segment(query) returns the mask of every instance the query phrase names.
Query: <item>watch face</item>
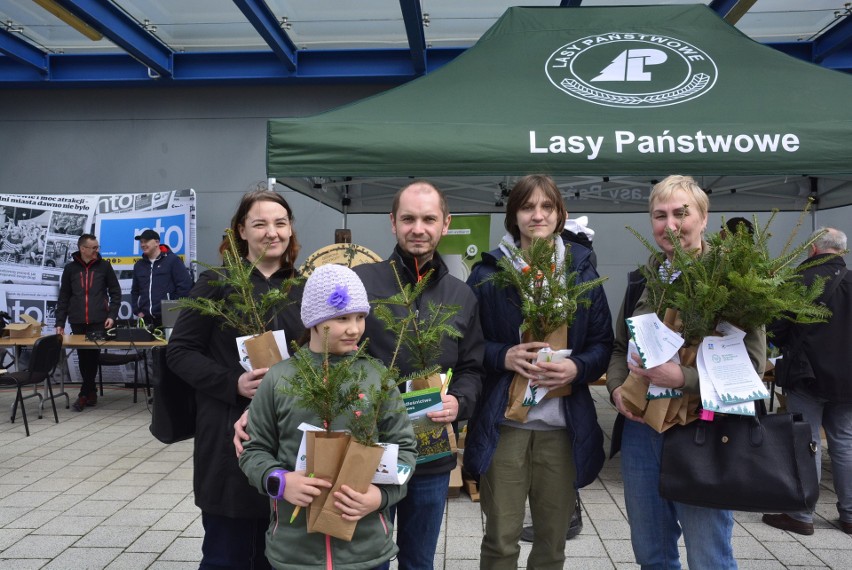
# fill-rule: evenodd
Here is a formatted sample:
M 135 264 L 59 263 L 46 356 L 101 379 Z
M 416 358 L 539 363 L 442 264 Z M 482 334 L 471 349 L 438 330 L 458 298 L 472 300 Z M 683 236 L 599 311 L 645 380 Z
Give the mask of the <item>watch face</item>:
M 281 481 L 278 475 L 270 475 L 266 480 L 266 490 L 267 494 L 275 498 L 279 493 L 281 485 Z

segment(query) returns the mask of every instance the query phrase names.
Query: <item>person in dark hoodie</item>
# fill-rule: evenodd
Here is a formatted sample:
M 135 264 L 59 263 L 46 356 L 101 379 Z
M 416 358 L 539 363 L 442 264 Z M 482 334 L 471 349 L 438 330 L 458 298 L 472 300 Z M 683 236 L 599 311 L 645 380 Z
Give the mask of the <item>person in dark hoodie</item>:
M 353 269 L 363 282 L 370 299 L 385 299 L 397 293 L 399 288 L 391 263 L 395 264 L 403 284 L 416 283 L 432 270 L 431 279 L 418 302 L 420 319 L 427 320 L 429 303 L 460 306 L 459 310 L 448 323 L 463 334 L 457 339 L 445 337 L 441 344 L 439 362 L 443 370 L 452 369 L 452 378 L 447 394 L 443 396 L 443 410 L 427 414 L 436 423 L 446 423 L 468 419 L 471 415 L 480 392 L 483 373 L 484 340 L 479 321 L 477 299 L 465 283 L 449 274 L 447 267 L 436 250 L 441 237 L 448 232 L 450 216 L 443 193 L 429 182 L 416 180 L 396 193 L 390 215 L 391 227 L 398 244 L 387 261 L 360 265 Z M 450 456 L 417 465 L 415 472 L 409 481 L 407 496 L 396 505 L 398 558 L 398 565 L 401 570 L 431 570 L 434 566 L 434 559 L 448 491 L 450 473 L 456 465 L 456 457 Z M 387 364 L 393 352 L 395 336 L 387 332 L 382 322 L 371 315 L 367 317 L 365 337 L 369 338 L 368 353 Z M 397 362 L 403 376 L 415 372 L 404 350 Z M 400 307 L 388 306 L 394 311 L 405 311 Z
M 147 229 L 134 239 L 140 242 L 140 248 L 143 254 L 142 258 L 134 264 L 131 292 L 131 306 L 133 314 L 158 327 L 162 325 L 161 300 L 166 299 L 178 299 L 188 295 L 192 286 L 192 280 L 186 267 L 180 258 L 166 245 L 160 244 L 160 235 L 152 229 Z
M 852 354 L 849 350 L 849 341 L 852 330 L 852 279 L 843 257 L 848 251 L 846 234 L 836 228 L 820 228 L 811 237 L 819 235 L 808 250 L 808 259 L 802 263 L 802 281 L 811 285 L 819 276 L 826 279 L 825 288 L 818 301 L 833 313 L 826 323 L 795 324 L 785 319 L 770 324 L 767 329 L 775 343 L 782 348 L 784 356 L 775 367 L 776 382 L 784 387 L 788 412 L 801 413 L 811 428 L 813 441 L 821 441 L 821 427 L 828 444 L 840 528 L 844 533 L 852 535 L 852 383 L 847 375 L 852 367 Z M 763 523 L 782 530 L 804 535 L 814 535 L 813 512 L 791 512 L 762 515 Z M 815 455 L 818 475 L 822 469 L 822 447 L 818 445 Z M 812 267 L 806 265 L 821 261 Z M 828 518 L 824 510 L 821 515 Z
M 121 301 L 121 287 L 111 264 L 100 256 L 98 239 L 93 234 L 82 234 L 78 240 L 78 251 L 72 254 L 72 261 L 65 266 L 61 278 L 59 295 L 56 310 L 56 334 L 63 334 L 66 322 L 70 323 L 72 334 L 84 334 L 104 331 L 113 326 L 118 314 Z M 95 379 L 98 369 L 98 349 L 77 349 L 82 384 L 79 395 L 72 408 L 79 412 L 88 406 L 95 406 L 97 402 Z

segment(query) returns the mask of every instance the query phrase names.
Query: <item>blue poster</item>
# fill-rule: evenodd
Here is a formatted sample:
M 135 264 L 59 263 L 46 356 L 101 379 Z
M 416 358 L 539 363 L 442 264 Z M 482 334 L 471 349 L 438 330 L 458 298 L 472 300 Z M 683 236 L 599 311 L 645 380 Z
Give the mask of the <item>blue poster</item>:
M 138 211 L 100 215 L 96 221 L 96 234 L 99 240 L 101 256 L 110 261 L 116 270 L 131 268 L 141 257 L 140 242 L 134 238 L 148 228 L 159 233 L 161 244 L 166 245 L 188 265 L 190 207 L 181 207 L 164 211 Z

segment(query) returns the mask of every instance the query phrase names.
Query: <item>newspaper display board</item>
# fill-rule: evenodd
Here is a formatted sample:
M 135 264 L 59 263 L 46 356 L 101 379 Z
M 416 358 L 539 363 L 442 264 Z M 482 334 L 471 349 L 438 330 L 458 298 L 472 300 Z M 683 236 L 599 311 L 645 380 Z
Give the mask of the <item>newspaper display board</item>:
M 55 328 L 55 313 L 62 270 L 77 250 L 77 239 L 84 233 L 93 233 L 98 237 L 102 257 L 112 262 L 122 288 L 122 301 L 118 317 L 122 319 L 133 319 L 130 301 L 133 264 L 142 256 L 136 236 L 146 229 L 153 229 L 161 234 L 161 243 L 168 245 L 191 269 L 193 260 L 197 259 L 195 191 L 190 189 L 163 192 L 107 195 L 20 195 L 8 194 L 0 196 L 0 309 L 12 316 L 12 322 L 21 322 L 21 315 L 26 314 L 45 324 L 44 333 L 51 333 Z M 104 367 L 104 382 L 129 382 L 133 380 L 133 366 L 122 367 Z M 81 381 L 75 350 L 68 354 L 68 368 L 73 382 Z M 22 366 L 26 365 L 27 351 L 22 351 Z M 66 325 L 66 333 L 70 333 L 70 327 Z

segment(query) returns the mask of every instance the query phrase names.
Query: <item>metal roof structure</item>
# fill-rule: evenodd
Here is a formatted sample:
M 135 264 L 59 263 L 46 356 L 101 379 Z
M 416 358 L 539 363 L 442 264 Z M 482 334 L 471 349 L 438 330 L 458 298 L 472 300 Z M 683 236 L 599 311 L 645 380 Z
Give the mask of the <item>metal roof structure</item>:
M 469 48 L 510 6 L 560 6 L 570 10 L 590 6 L 668 4 L 692 4 L 696 1 L 668 0 L 540 0 L 529 2 L 506 0 L 360 0 L 351 3 L 340 0 L 0 0 L 0 87 L 151 86 L 255 83 L 259 84 L 405 83 L 439 68 Z M 754 40 L 805 61 L 847 73 L 852 70 L 852 8 L 841 0 L 713 0 L 702 2 Z

